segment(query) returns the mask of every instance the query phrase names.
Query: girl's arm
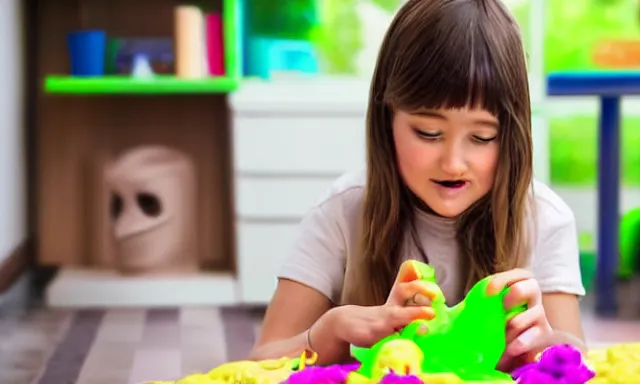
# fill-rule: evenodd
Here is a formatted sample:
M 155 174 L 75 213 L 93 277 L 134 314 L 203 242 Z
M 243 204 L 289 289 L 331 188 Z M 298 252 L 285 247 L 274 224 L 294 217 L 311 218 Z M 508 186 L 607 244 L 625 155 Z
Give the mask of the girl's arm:
M 274 296 L 267 310 L 260 336 L 253 349 L 250 356 L 252 360 L 278 359 L 282 357 L 298 357 L 308 348 L 306 331 L 313 325 L 312 349 L 318 354 L 318 364 L 328 364 L 342 362 L 348 356 L 348 346 L 342 344 L 333 332 L 331 313 L 332 303 L 327 297 L 315 290 L 297 282 L 286 279 L 280 279 Z
M 579 302 L 577 296 L 571 294 L 561 293 L 544 293 L 542 296 L 542 302 L 548 321 L 555 333 L 548 344 L 571 344 L 578 348 L 585 353 L 587 349 L 584 339 L 583 329 L 581 324 Z
M 533 261 L 532 266 L 532 272 L 538 283 L 542 292 L 542 303 L 549 324 L 554 331 L 553 340 L 554 344 L 569 343 L 585 351 L 586 347 L 580 319 L 579 296 L 585 295 L 580 268 L 580 256 L 577 225 L 575 217 L 570 207 L 556 194 L 548 186 L 536 182 L 535 187 L 536 192 L 537 232 Z

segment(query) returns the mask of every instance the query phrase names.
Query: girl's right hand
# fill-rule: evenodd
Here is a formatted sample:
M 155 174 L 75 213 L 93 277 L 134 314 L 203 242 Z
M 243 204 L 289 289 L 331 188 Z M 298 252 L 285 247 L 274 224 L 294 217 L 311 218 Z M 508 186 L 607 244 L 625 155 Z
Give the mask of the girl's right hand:
M 387 336 L 392 334 L 415 320 L 422 319 L 430 320 L 434 317 L 433 310 L 429 307 L 403 306 L 385 304 L 381 306 L 366 307 L 350 305 L 338 307 L 332 310 L 334 312 L 329 315 L 333 324 L 332 328 L 335 335 L 341 342 L 348 344 L 352 344 L 359 347 L 369 347 Z
M 430 320 L 436 315 L 430 306 L 407 306 L 406 303 L 417 296 L 424 297 L 432 300 L 435 296 L 435 292 L 431 291 L 425 284 L 418 280 L 405 282 L 399 278 L 395 283 L 385 304 L 380 306 L 362 306 L 348 305 L 337 307 L 329 311 L 321 320 L 317 326 L 325 328 L 328 333 L 334 335 L 341 344 L 352 344 L 359 347 L 369 347 L 383 338 L 388 336 L 418 319 Z M 323 331 L 317 334 L 328 334 Z M 312 340 L 315 335 L 311 334 Z

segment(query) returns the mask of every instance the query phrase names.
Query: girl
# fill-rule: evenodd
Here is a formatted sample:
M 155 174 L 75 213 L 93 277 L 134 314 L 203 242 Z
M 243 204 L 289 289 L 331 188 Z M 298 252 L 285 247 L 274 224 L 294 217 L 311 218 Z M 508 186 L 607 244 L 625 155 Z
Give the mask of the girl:
M 330 193 L 305 216 L 292 253 L 281 269 L 277 290 L 268 308 L 261 335 L 252 353 L 254 360 L 296 355 L 307 348 L 318 353 L 321 363 L 335 363 L 348 358 L 349 343 L 368 346 L 415 319 L 433 317 L 419 283 L 394 282 L 400 263 L 407 259 L 423 260 L 432 265 L 450 306 L 458 302 L 476 281 L 495 273 L 491 289 L 497 292 L 507 285 L 513 287 L 504 304 L 507 309 L 526 302 L 529 310 L 511 319 L 505 331 L 508 343 L 501 367 L 509 370 L 552 343 L 569 342 L 583 349 L 578 296 L 584 294 L 579 267 L 577 237 L 574 216 L 566 204 L 546 186 L 532 180 L 532 148 L 530 104 L 525 56 L 517 23 L 499 0 L 409 0 L 398 12 L 383 41 L 371 86 L 367 117 L 367 172 L 343 176 L 335 183 Z

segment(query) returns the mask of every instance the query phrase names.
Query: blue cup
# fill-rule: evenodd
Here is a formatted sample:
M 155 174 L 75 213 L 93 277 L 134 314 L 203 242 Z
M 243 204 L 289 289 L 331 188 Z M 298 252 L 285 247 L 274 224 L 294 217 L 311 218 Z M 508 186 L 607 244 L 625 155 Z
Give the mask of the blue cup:
M 87 77 L 92 76 L 102 76 L 105 74 L 106 34 L 104 31 L 96 30 L 88 30 L 86 31 L 80 31 L 69 33 L 67 36 L 71 67 L 71 75 Z

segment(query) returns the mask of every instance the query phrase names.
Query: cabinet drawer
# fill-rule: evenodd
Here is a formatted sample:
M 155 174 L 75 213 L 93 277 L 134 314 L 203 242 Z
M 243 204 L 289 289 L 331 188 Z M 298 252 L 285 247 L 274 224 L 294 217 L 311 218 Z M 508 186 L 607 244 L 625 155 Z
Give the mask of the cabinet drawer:
M 284 260 L 292 248 L 298 229 L 298 223 L 248 223 L 239 221 L 237 225 L 237 240 L 238 270 L 240 285 L 239 295 L 242 302 L 250 304 L 265 304 L 270 301 L 277 285 L 277 274 Z
M 245 219 L 249 220 L 256 219 L 260 220 L 277 219 L 289 220 L 294 219 L 301 219 L 307 211 L 329 192 L 332 185 L 337 177 L 299 177 L 294 178 L 272 177 L 237 177 L 236 182 L 236 215 L 239 220 Z
M 285 116 L 281 115 L 239 115 L 234 118 L 234 161 L 236 174 L 254 174 L 258 173 L 296 175 L 338 175 L 348 170 L 362 168 L 365 162 L 365 119 L 363 115 L 351 114 L 343 116 L 331 117 L 296 115 Z

